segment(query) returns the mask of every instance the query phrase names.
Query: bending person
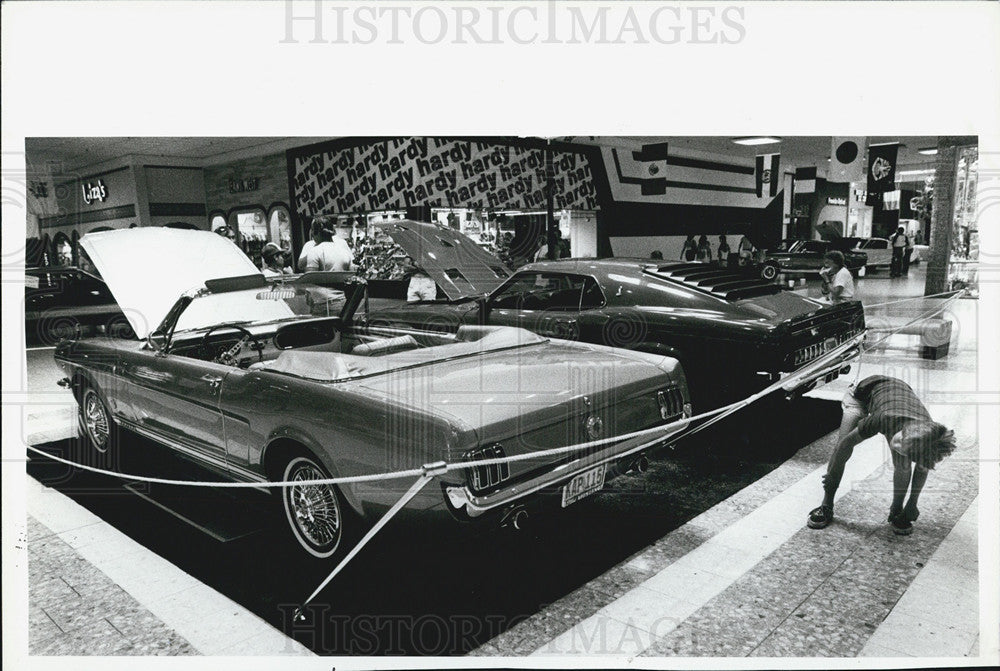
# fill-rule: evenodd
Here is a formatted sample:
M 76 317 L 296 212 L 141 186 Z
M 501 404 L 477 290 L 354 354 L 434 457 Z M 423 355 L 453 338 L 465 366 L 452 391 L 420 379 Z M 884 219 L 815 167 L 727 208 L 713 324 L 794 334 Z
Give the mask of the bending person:
M 864 379 L 846 393 L 842 402 L 843 414 L 838 443 L 830 457 L 823 480 L 824 496 L 822 504 L 810 512 L 807 523 L 810 528 L 820 529 L 829 525 L 833 519 L 834 499 L 847 462 L 857 444 L 880 432 L 888 441 L 893 463 L 893 494 L 888 520 L 896 534 L 905 535 L 912 533 L 912 523 L 919 517 L 918 500 L 930 469 L 955 449 L 954 432 L 933 421 L 926 409 L 909 385 L 895 378 L 877 375 Z M 909 497 L 904 503 L 909 488 Z

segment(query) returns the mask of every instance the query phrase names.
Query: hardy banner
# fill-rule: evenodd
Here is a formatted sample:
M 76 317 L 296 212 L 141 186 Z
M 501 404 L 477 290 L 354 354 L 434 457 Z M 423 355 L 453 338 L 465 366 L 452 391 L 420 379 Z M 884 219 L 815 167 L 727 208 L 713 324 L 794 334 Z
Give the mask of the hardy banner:
M 864 171 L 864 154 L 866 137 L 833 137 L 831 143 L 830 164 L 827 181 L 840 183 L 847 182 L 859 182 L 863 179 Z
M 405 137 L 373 141 L 360 140 L 356 145 L 295 156 L 291 168 L 295 206 L 300 214 L 320 214 L 399 209 L 412 206 L 494 208 L 545 208 L 547 201 L 547 152 L 551 158 L 554 209 L 598 209 L 596 189 L 587 158 L 581 154 L 520 145 L 447 138 Z
M 867 195 L 866 204 L 873 205 L 881 199 L 881 194 L 894 189 L 895 183 L 895 173 L 899 146 L 897 142 L 887 144 L 873 145 L 869 147 L 869 158 L 867 174 Z
M 775 153 L 756 156 L 755 172 L 756 192 L 758 198 L 766 196 L 773 197 L 777 195 L 778 185 L 780 178 L 779 168 L 780 154 Z

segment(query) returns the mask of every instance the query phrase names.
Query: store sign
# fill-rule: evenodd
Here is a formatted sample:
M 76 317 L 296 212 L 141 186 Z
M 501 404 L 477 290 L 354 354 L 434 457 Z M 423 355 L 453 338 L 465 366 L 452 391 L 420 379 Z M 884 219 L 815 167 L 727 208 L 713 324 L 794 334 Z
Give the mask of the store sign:
M 337 150 L 299 156 L 294 159 L 293 190 L 298 211 L 308 213 L 392 210 L 413 206 L 481 208 L 544 208 L 546 204 L 546 150 L 532 147 L 427 137 L 407 137 L 362 144 Z M 553 150 L 551 154 L 555 209 L 597 209 L 597 197 L 589 163 L 581 154 Z
M 104 202 L 107 198 L 107 190 L 103 180 L 99 179 L 95 183 L 87 182 L 81 185 L 83 193 L 83 199 L 85 203 L 89 205 L 96 201 Z
M 231 179 L 228 181 L 229 193 L 234 194 L 255 191 L 259 189 L 261 177 L 250 177 L 252 178 L 236 179 Z
M 827 205 L 842 206 L 846 206 L 847 202 L 846 203 L 846 198 L 838 197 L 827 197 Z

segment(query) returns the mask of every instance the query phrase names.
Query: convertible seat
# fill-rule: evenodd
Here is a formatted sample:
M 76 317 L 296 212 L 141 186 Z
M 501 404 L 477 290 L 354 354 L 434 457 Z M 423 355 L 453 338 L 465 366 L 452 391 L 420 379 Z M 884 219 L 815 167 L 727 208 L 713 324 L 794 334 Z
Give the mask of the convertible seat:
M 373 341 L 356 346 L 351 350 L 351 354 L 359 356 L 374 356 L 385 355 L 408 350 L 419 348 L 419 343 L 410 335 L 397 336 L 398 337 Z
M 544 342 L 546 339 L 534 333 L 521 328 L 511 327 L 467 325 L 460 327 L 453 343 L 420 348 L 411 352 L 399 351 L 385 360 L 395 362 L 418 361 L 422 362 L 436 359 L 485 353 L 496 350 Z
M 386 363 L 380 360 L 328 352 L 285 350 L 274 360 L 265 364 L 262 368 L 272 372 L 284 373 L 308 379 L 326 382 L 345 379 L 382 372 L 387 369 Z

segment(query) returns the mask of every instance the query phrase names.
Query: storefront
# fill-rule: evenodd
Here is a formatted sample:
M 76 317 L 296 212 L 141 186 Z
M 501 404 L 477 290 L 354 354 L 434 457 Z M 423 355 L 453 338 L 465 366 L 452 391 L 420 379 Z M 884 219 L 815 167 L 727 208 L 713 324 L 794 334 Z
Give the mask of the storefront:
M 407 218 L 438 222 L 469 234 L 474 240 L 496 251 L 509 234 L 509 246 L 516 251 L 523 245 L 522 256 L 534 255 L 536 241 L 551 226 L 554 238 L 562 227 L 560 213 L 575 211 L 591 214 L 590 219 L 596 222 L 596 211 L 600 209 L 595 164 L 600 162 L 596 148 L 529 139 L 407 137 L 338 140 L 288 151 L 287 157 L 296 250 L 307 239 L 309 222 L 318 217 L 354 220 L 356 225 L 369 223 L 373 217 L 384 219 Z M 571 217 L 567 216 L 565 237 L 569 238 Z
M 204 167 L 205 198 L 208 214 L 208 229 L 215 231 L 227 226 L 234 234 L 235 240 L 259 266 L 261 261 L 261 248 L 270 241 L 285 249 L 291 250 L 293 240 L 292 225 L 288 204 L 288 185 L 284 154 L 277 153 Z

